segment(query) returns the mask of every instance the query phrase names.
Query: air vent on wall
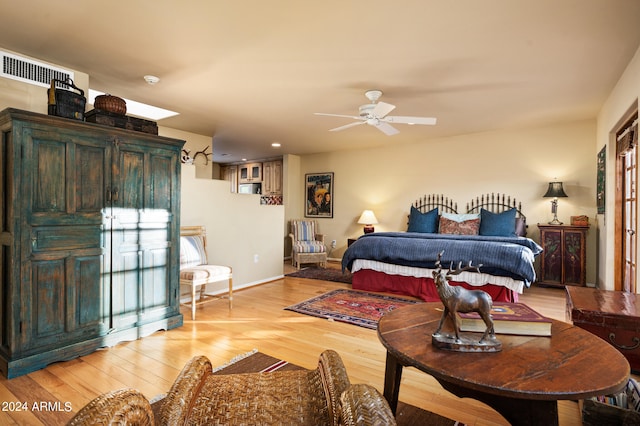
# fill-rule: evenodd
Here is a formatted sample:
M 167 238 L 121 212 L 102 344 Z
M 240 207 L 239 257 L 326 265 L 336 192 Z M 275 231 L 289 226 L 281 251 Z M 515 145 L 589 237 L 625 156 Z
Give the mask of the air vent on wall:
M 27 58 L 18 56 L 4 51 L 0 51 L 0 57 L 2 61 L 2 68 L 0 71 L 0 76 L 44 87 L 50 87 L 50 83 L 52 79 L 65 80 L 68 78 L 74 79 L 74 75 L 73 71 L 68 70 L 56 67 Z

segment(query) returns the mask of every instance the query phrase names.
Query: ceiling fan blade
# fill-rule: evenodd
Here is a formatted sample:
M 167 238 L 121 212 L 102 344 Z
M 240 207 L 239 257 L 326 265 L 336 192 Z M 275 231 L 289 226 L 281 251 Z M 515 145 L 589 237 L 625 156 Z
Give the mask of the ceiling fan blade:
M 313 114 L 315 115 L 326 116 L 337 117 L 350 118 L 359 120 L 363 118 L 362 117 L 350 115 L 333 114 L 327 113 L 317 113 L 317 112 Z
M 384 122 L 391 123 L 413 124 L 426 125 L 436 125 L 437 119 L 433 117 L 423 117 L 401 116 L 389 116 L 382 119 Z
M 378 122 L 380 123 L 374 125 L 376 128 L 384 133 L 388 136 L 391 136 L 399 133 L 399 131 L 395 128 L 389 124 L 384 122 Z
M 376 117 L 378 118 L 382 118 L 384 117 L 392 111 L 395 107 L 394 105 L 383 102 L 380 102 L 376 103 L 374 108 L 371 113 Z
M 360 122 L 355 122 L 345 125 L 335 128 L 328 130 L 331 131 L 339 131 L 344 130 L 348 128 L 357 126 L 365 123 L 365 121 L 358 121 Z

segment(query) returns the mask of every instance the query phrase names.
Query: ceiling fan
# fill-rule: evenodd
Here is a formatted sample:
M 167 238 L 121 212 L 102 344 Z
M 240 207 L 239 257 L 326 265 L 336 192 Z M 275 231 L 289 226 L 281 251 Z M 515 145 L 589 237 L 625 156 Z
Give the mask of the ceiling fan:
M 384 102 L 378 102 L 383 92 L 379 90 L 370 90 L 365 92 L 365 96 L 372 102 L 359 107 L 359 116 L 344 115 L 324 113 L 313 113 L 316 115 L 351 118 L 358 121 L 329 130 L 332 131 L 340 131 L 352 127 L 364 124 L 367 124 L 375 127 L 382 132 L 389 136 L 399 133 L 399 131 L 389 123 L 403 124 L 436 125 L 436 118 L 430 117 L 394 116 L 387 116 L 391 111 L 395 109 L 395 106 Z

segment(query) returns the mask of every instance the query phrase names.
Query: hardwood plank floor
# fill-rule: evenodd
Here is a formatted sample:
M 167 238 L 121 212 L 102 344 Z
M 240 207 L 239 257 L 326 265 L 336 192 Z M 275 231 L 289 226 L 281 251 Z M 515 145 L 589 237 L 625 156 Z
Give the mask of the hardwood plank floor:
M 201 354 L 208 356 L 214 365 L 221 365 L 237 355 L 254 349 L 308 368 L 315 368 L 319 353 L 328 348 L 334 349 L 342 356 L 352 383 L 370 383 L 382 391 L 385 359 L 385 350 L 379 342 L 375 331 L 347 324 L 315 318 L 284 310 L 287 306 L 336 288 L 350 288 L 345 284 L 288 277 L 265 284 L 234 292 L 234 308 L 230 311 L 226 300 L 213 301 L 198 307 L 196 321 L 190 321 L 189 309 L 183 308 L 184 326 L 167 332 L 161 331 L 142 339 L 117 345 L 71 361 L 53 364 L 42 370 L 10 380 L 0 379 L 0 425 L 50 425 L 63 424 L 83 406 L 100 393 L 124 387 L 138 388 L 150 399 L 167 391 L 180 370 L 191 357 Z M 470 425 L 506 425 L 506 421 L 493 410 L 481 403 L 451 395 L 429 376 L 412 369 L 405 369 L 400 394 L 400 400 Z M 550 318 L 565 320 L 564 290 L 533 287 L 520 299 Z M 582 425 L 577 402 L 560 401 L 560 424 L 564 426 Z M 60 406 L 41 403 L 60 401 Z M 285 274 L 291 269 L 285 266 Z

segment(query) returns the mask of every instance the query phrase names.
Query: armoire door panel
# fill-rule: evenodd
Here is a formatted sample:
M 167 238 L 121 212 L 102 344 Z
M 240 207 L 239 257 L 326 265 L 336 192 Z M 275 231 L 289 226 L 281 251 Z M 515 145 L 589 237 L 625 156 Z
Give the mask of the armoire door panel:
M 99 248 L 101 243 L 101 228 L 99 224 L 98 225 L 58 226 L 38 226 L 32 228 L 31 244 L 33 252 L 40 252 L 64 250 L 66 251 L 73 250 Z
M 121 231 L 113 232 L 113 243 L 114 245 L 112 253 L 113 256 L 111 278 L 111 283 L 113 302 L 113 309 L 112 314 L 115 328 L 125 328 L 133 326 L 137 321 L 137 314 L 141 306 L 139 281 L 140 283 L 140 254 L 138 244 L 130 242 L 126 243 L 122 237 L 124 233 Z
M 33 143 L 34 157 L 34 171 L 31 175 L 33 178 L 33 200 L 31 204 L 31 211 L 34 213 L 44 212 L 49 213 L 62 213 L 67 211 L 67 195 L 66 190 L 67 186 L 67 182 L 65 174 L 66 166 L 66 144 L 62 142 L 53 140 L 48 140 L 34 139 Z
M 116 195 L 113 201 L 113 205 L 121 208 L 136 209 L 140 209 L 144 208 L 143 199 L 144 201 L 144 160 L 145 154 L 142 152 L 128 150 L 124 147 L 118 147 L 118 154 L 119 159 L 118 164 L 117 173 L 114 173 L 114 180 L 113 187 Z
M 172 195 L 172 191 L 175 186 L 175 174 L 172 165 L 175 164 L 175 159 L 165 155 L 155 154 L 151 154 L 150 163 L 151 172 L 150 175 L 150 194 L 149 207 L 158 210 L 171 211 L 171 203 L 173 199 Z
M 112 257 L 111 281 L 113 300 L 113 324 L 118 329 L 125 329 L 135 326 L 138 320 L 138 314 L 141 307 L 141 289 L 139 284 L 141 275 L 140 228 L 140 213 L 143 208 L 144 178 L 144 167 L 145 153 L 136 147 L 127 144 L 117 143 L 115 150 L 116 154 L 111 185 L 113 193 L 112 200 L 112 228 L 110 252 Z
M 56 340 L 65 332 L 65 293 L 66 285 L 65 258 L 54 260 L 33 261 L 30 266 L 32 274 L 31 285 L 31 318 L 27 318 L 30 330 L 30 342 L 40 344 Z
M 169 299 L 168 286 L 167 262 L 169 251 L 166 243 L 164 247 L 150 247 L 143 253 L 144 264 L 142 281 L 144 289 L 143 292 L 143 308 L 147 311 L 160 308 L 164 309 Z
M 104 146 L 100 147 L 80 145 L 76 147 L 74 168 L 75 172 L 75 212 L 93 212 L 100 211 L 105 205 L 107 182 L 109 168 L 107 163 L 109 159 Z
M 27 219 L 32 225 L 81 225 L 85 223 L 99 224 L 101 220 L 101 210 L 104 205 L 106 181 L 110 175 L 110 171 L 105 166 L 109 160 L 108 152 L 110 148 L 101 138 L 83 138 L 71 137 L 66 131 L 58 134 L 36 128 L 25 132 L 27 136 L 26 156 L 31 158 L 25 161 L 25 183 L 22 195 L 32 201 L 26 207 Z
M 149 230 L 145 235 L 144 245 L 145 253 L 143 258 L 144 264 L 144 270 L 148 272 L 144 279 L 146 302 L 146 306 L 154 306 L 155 315 L 167 315 L 171 312 L 179 312 L 179 303 L 177 295 L 179 290 L 170 285 L 170 277 L 178 273 L 178 265 L 168 261 L 178 255 L 179 245 L 171 243 L 177 239 L 177 235 L 172 234 L 173 225 L 176 219 L 173 215 L 180 198 L 177 194 L 180 185 L 179 174 L 180 161 L 175 152 L 155 148 L 150 151 L 150 169 L 149 182 L 150 190 L 148 207 L 143 218 L 144 226 Z
M 89 328 L 96 331 L 101 335 L 107 332 L 106 317 L 106 309 L 104 295 L 103 277 L 101 277 L 101 271 L 102 255 L 94 256 L 79 256 L 73 259 L 73 279 L 74 285 L 70 288 L 68 304 L 71 308 L 68 313 L 68 319 L 67 324 L 69 330 Z
M 27 341 L 40 347 L 49 344 L 56 345 L 74 343 L 85 335 L 96 336 L 105 334 L 107 329 L 103 295 L 103 279 L 101 271 L 102 255 L 101 250 L 92 249 L 67 253 L 58 252 L 59 257 L 55 258 L 50 253 L 34 254 L 33 259 L 28 265 L 31 273 L 31 317 L 25 320 Z

